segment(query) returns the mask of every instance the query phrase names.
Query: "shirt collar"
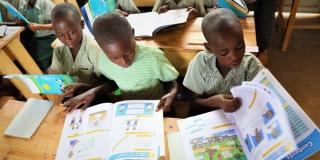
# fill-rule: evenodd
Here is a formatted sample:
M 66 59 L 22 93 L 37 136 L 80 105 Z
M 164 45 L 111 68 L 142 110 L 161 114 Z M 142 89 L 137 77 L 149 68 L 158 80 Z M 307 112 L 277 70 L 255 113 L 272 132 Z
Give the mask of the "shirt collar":
M 35 8 L 39 10 L 40 10 L 40 0 L 37 0 L 33 8 Z M 27 8 L 31 8 L 28 4 L 28 0 L 26 0 L 25 3 L 25 4 Z

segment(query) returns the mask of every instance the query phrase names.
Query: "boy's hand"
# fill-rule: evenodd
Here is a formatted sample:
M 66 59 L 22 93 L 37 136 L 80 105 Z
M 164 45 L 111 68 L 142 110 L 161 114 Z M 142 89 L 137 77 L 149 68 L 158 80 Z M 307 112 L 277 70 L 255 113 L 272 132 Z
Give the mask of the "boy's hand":
M 163 109 L 164 112 L 169 112 L 171 109 L 171 105 L 176 95 L 175 93 L 169 93 L 167 94 L 162 97 L 161 98 L 156 110 L 156 111 L 160 111 L 158 110 Z
M 158 14 L 164 13 L 168 11 L 169 10 L 168 5 L 163 5 L 165 6 L 161 6 L 158 11 Z
M 231 95 L 221 94 L 220 95 L 216 95 L 217 99 L 218 107 L 219 107 L 225 111 L 226 112 L 235 112 L 240 106 L 240 100 L 239 98 L 235 98 Z
M 29 23 L 28 28 L 33 31 L 35 31 L 39 30 L 39 24 L 33 23 Z
M 188 19 L 193 19 L 197 17 L 198 17 L 198 12 L 195 8 L 191 7 L 188 7 L 187 9 L 187 13 L 188 11 L 189 13 Z
M 94 93 L 89 90 L 89 91 L 83 93 L 77 96 L 70 99 L 62 104 L 62 105 L 67 108 L 63 111 L 66 112 L 70 112 L 75 109 L 79 108 L 81 105 L 81 109 L 86 109 L 92 103 L 95 98 L 95 93 Z
M 126 12 L 119 9 L 116 9 L 116 12 L 120 13 L 121 15 L 127 17 L 129 14 Z
M 74 96 L 74 93 L 82 89 L 86 86 L 86 84 L 80 83 L 71 83 L 73 84 L 69 84 L 69 85 L 62 88 L 63 93 L 64 92 L 62 96 L 65 97 L 70 97 Z

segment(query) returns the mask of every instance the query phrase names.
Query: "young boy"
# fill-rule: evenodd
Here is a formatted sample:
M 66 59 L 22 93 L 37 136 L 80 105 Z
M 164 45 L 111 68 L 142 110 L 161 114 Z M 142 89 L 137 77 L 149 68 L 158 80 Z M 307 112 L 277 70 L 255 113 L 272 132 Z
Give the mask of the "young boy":
M 88 36 L 82 31 L 84 24 L 78 11 L 72 4 L 67 3 L 63 3 L 58 5 L 53 9 L 51 14 L 52 24 L 58 38 L 64 45 L 59 46 L 54 49 L 53 54 L 52 63 L 49 69 L 48 68 L 48 73 L 53 74 L 66 74 L 70 75 L 74 77 L 78 83 L 65 87 L 66 96 L 72 96 L 73 92 L 74 91 L 81 86 L 85 86 L 90 87 L 90 84 L 93 85 L 100 83 L 100 74 L 97 69 L 99 52 L 101 55 L 102 51 L 95 41 Z
M 52 53 L 53 49 L 52 50 L 51 44 L 56 38 L 54 31 L 52 31 L 52 27 L 50 17 L 51 12 L 55 5 L 52 1 L 48 0 L 20 0 L 18 10 L 31 22 L 27 27 L 32 31 L 31 35 L 26 32 L 21 37 L 22 42 L 26 48 L 38 65 L 44 71 L 50 66 L 52 57 Z
M 176 95 L 177 91 L 177 83 L 175 80 L 179 74 L 176 70 L 170 63 L 164 55 L 162 51 L 157 48 L 139 44 L 136 44 L 133 31 L 126 18 L 114 13 L 108 13 L 97 18 L 93 25 L 93 33 L 96 40 L 103 51 L 106 54 L 100 58 L 99 70 L 103 75 L 117 84 L 121 91 L 123 99 L 160 99 L 160 103 L 158 109 L 163 108 L 165 112 L 170 110 L 170 106 Z M 70 105 L 70 107 L 74 108 L 80 105 L 81 100 L 79 100 Z M 97 95 L 93 92 L 90 92 L 89 95 L 93 96 Z M 82 101 L 84 105 L 88 102 Z
M 239 85 L 244 81 L 251 81 L 255 76 L 263 67 L 260 61 L 255 56 L 250 53 L 245 53 L 245 44 L 242 29 L 237 16 L 231 11 L 227 9 L 215 9 L 207 14 L 204 18 L 202 24 L 202 31 L 207 41 L 204 45 L 207 51 L 202 51 L 197 54 L 190 63 L 184 80 L 183 85 L 192 91 L 194 95 L 193 104 L 190 108 L 190 115 L 194 115 L 206 112 L 218 108 L 220 108 L 227 112 L 234 112 L 239 108 L 240 102 L 238 98 L 233 97 L 230 93 L 230 88 Z

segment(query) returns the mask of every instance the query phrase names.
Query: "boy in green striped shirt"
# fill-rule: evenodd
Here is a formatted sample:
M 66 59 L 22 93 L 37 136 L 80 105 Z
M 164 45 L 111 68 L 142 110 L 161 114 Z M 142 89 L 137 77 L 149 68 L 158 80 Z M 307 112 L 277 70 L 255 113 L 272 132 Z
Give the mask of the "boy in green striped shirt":
M 183 85 L 193 92 L 194 97 L 193 101 L 194 103 L 190 108 L 189 114 L 194 115 L 202 113 L 219 108 L 220 108 L 227 112 L 234 112 L 240 107 L 240 99 L 233 97 L 230 93 L 230 88 L 239 85 L 244 81 L 251 81 L 255 76 L 263 67 L 260 61 L 255 56 L 250 53 L 245 53 L 245 44 L 241 26 L 237 17 L 232 11 L 220 8 L 222 9 L 216 9 L 208 13 L 204 18 L 202 24 L 202 31 L 207 41 L 204 45 L 207 51 L 202 51 L 197 54 L 189 64 L 187 72 L 184 80 Z
M 121 91 L 123 99 L 160 99 L 158 109 L 163 109 L 165 112 L 170 111 L 170 106 L 176 95 L 178 87 L 177 82 L 174 80 L 178 77 L 178 73 L 165 56 L 162 51 L 157 48 L 139 44 L 136 44 L 133 31 L 127 19 L 115 13 L 108 13 L 97 18 L 94 23 L 93 28 L 93 33 L 97 42 L 105 54 L 100 58 L 99 69 L 102 75 L 115 82 Z M 108 86 L 99 86 L 97 89 L 87 94 L 93 97 L 95 96 L 97 91 Z M 83 101 L 80 103 L 89 103 Z M 110 92 L 113 90 L 105 90 Z M 79 103 L 74 105 L 74 106 L 79 105 Z

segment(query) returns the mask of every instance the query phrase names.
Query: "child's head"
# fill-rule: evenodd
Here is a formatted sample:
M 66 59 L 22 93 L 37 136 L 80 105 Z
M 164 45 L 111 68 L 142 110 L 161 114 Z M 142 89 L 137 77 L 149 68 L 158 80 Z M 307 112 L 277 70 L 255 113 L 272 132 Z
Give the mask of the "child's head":
M 82 30 L 84 26 L 84 24 L 78 11 L 76 7 L 69 3 L 61 3 L 63 4 L 59 4 L 52 10 L 51 17 L 52 25 L 54 29 L 59 40 L 64 44 L 71 48 L 80 47 L 81 45 L 83 35 Z
M 135 55 L 135 51 L 136 43 L 134 39 L 134 34 L 132 29 L 129 23 L 126 18 L 119 15 L 115 13 L 108 13 L 98 17 L 95 21 L 93 25 L 93 34 L 97 42 L 101 48 L 110 60 L 111 61 L 119 66 L 127 68 L 131 65 L 134 59 Z
M 211 53 L 215 54 L 218 62 L 223 67 L 230 69 L 235 68 L 240 66 L 245 50 L 245 44 L 242 29 L 239 21 L 236 15 L 231 11 L 227 9 L 220 8 L 212 11 L 207 14 L 204 18 L 202 24 L 202 29 L 205 39 L 206 37 L 207 43 L 204 44 L 206 49 Z
M 35 5 L 37 1 L 38 0 L 28 0 L 27 3 L 29 6 L 33 8 Z

